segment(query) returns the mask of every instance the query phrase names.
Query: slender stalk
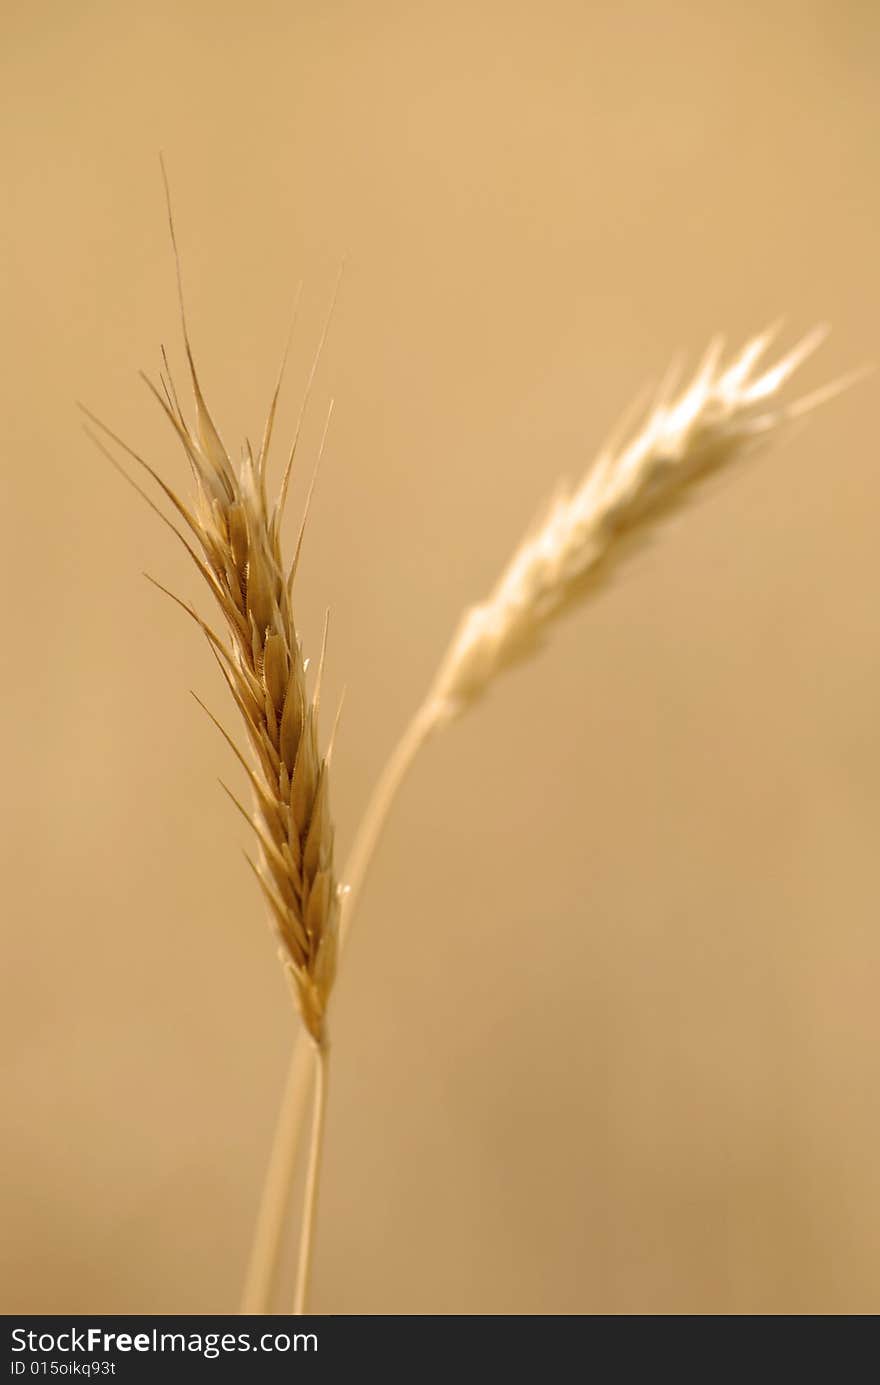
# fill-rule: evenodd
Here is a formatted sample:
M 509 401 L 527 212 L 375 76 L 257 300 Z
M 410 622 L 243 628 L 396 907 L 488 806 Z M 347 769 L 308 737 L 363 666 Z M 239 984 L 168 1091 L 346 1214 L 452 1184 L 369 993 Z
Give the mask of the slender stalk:
M 430 696 L 422 705 L 407 727 L 391 754 L 376 784 L 359 827 L 342 876 L 344 892 L 340 922 L 340 947 L 344 946 L 349 935 L 361 891 L 393 803 L 419 751 L 438 724 L 437 706 Z
M 242 1296 L 240 1311 L 242 1315 L 267 1315 L 270 1310 L 273 1286 L 277 1275 L 284 1226 L 288 1215 L 293 1174 L 296 1164 L 304 1111 L 312 1080 L 309 1047 L 301 1033 L 300 1041 L 295 1045 L 289 1067 L 266 1174 Z
M 242 1314 L 268 1315 L 279 1264 L 281 1242 L 294 1176 L 309 1087 L 309 1043 L 301 1032 L 295 1044 L 273 1139 L 273 1146 L 264 1183 L 242 1301 Z M 435 703 L 428 697 L 399 740 L 378 779 L 358 829 L 343 876 L 346 886 L 341 905 L 340 948 L 345 944 L 367 872 L 394 801 L 421 747 L 438 724 Z
M 311 1141 L 304 1199 L 303 1220 L 301 1230 L 298 1268 L 293 1313 L 297 1315 L 305 1314 L 309 1292 L 322 1160 L 328 1080 L 329 1056 L 327 1046 L 325 1042 L 322 1046 L 314 1045 L 316 1067 L 314 1091 Z

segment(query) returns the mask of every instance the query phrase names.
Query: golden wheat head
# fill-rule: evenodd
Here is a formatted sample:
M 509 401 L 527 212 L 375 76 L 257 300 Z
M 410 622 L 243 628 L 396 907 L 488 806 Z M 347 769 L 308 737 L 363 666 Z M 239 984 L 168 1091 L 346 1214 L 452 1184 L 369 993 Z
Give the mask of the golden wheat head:
M 293 590 L 305 521 L 291 562 L 285 566 L 281 546 L 282 519 L 300 425 L 275 499 L 268 498 L 268 458 L 281 376 L 276 387 L 258 454 L 246 443 L 237 464 L 232 462 L 205 403 L 195 368 L 184 316 L 183 331 L 194 399 L 195 427 L 187 423 L 167 366 L 161 389 L 147 381 L 183 447 L 194 480 L 193 497 L 187 503 L 126 443 L 86 410 L 92 421 L 151 475 L 189 533 L 171 525 L 205 580 L 223 617 L 225 633 L 220 635 L 185 602 L 179 602 L 204 630 L 243 720 L 254 761 L 253 767 L 217 722 L 242 764 L 254 794 L 251 814 L 229 793 L 257 835 L 260 850 L 257 864 L 248 857 L 267 903 L 280 946 L 281 961 L 292 982 L 306 1029 L 319 1046 L 325 1042 L 325 1016 L 336 969 L 340 896 L 334 873 L 328 778 L 330 750 L 322 757 L 319 747 L 318 721 L 326 629 L 313 694 L 307 694 L 305 662 L 293 612 Z

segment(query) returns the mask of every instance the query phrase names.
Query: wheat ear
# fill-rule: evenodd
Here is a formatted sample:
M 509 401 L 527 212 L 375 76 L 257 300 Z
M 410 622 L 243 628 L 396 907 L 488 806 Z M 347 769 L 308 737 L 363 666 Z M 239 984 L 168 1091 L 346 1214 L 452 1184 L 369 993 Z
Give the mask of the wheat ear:
M 466 710 L 484 695 L 499 674 L 538 651 L 554 620 L 597 592 L 619 562 L 665 518 L 681 509 L 707 480 L 779 434 L 785 425 L 850 384 L 847 379 L 786 405 L 776 399 L 784 384 L 826 336 L 826 328 L 817 328 L 775 364 L 759 373 L 757 368 L 774 335 L 775 328 L 750 340 L 727 366 L 721 366 L 721 340 L 714 341 L 689 385 L 675 395 L 673 375 L 668 376 L 635 433 L 626 441 L 628 414 L 577 488 L 559 493 L 543 519 L 518 546 L 489 597 L 466 611 L 426 697 L 388 761 L 359 828 L 345 869 L 340 940 L 343 944 L 350 931 L 360 891 L 393 800 L 418 751 L 433 732 Z
M 488 598 L 469 609 L 444 659 L 431 693 L 434 714 L 440 721 L 455 715 L 483 695 L 498 673 L 531 655 L 539 647 L 552 621 L 593 593 L 637 542 L 647 538 L 659 519 L 684 507 L 702 483 L 777 434 L 782 426 L 816 402 L 819 396 L 785 405 L 776 401 L 782 386 L 825 337 L 825 328 L 818 328 L 769 369 L 756 371 L 777 329 L 753 338 L 726 367 L 721 365 L 721 339 L 712 343 L 689 386 L 674 396 L 672 375 L 666 380 L 634 436 L 621 447 L 619 435 L 611 438 L 576 490 L 559 493 L 542 521 L 517 549 Z
M 282 515 L 296 444 L 290 455 L 276 502 L 268 502 L 267 464 L 278 393 L 276 386 L 258 455 L 246 444 L 237 465 L 231 461 L 205 403 L 196 372 L 184 316 L 183 329 L 195 405 L 195 429 L 187 423 L 166 365 L 160 388 L 146 380 L 181 443 L 192 472 L 195 494 L 191 503 L 185 503 L 155 470 L 94 415 L 85 412 L 110 440 L 122 447 L 157 483 L 191 537 L 162 516 L 180 539 L 215 599 L 225 623 L 225 637 L 212 628 L 190 605 L 174 597 L 204 632 L 243 721 L 254 762 L 253 767 L 209 711 L 243 766 L 252 790 L 253 806 L 251 813 L 227 790 L 258 839 L 258 862 L 248 856 L 266 903 L 279 945 L 280 961 L 290 980 L 306 1030 L 317 1045 L 324 1043 L 327 1006 L 336 970 L 340 895 L 333 871 L 333 830 L 329 807 L 329 753 L 320 756 L 318 722 L 327 626 L 313 693 L 307 695 L 305 662 L 294 618 L 292 597 L 302 535 L 291 564 L 285 567 L 281 550 Z
M 479 700 L 498 674 L 537 651 L 555 619 L 594 593 L 639 539 L 646 539 L 661 519 L 683 507 L 697 492 L 700 484 L 776 436 L 788 423 L 849 384 L 846 380 L 787 405 L 777 401 L 783 385 L 824 338 L 825 329 L 817 329 L 774 365 L 760 373 L 756 370 L 774 335 L 773 329 L 749 341 L 732 361 L 722 367 L 720 340 L 712 344 L 690 384 L 676 394 L 674 376 L 669 375 L 637 428 L 626 437 L 635 411 L 631 409 L 577 489 L 558 495 L 546 515 L 515 552 L 489 597 L 466 612 L 428 693 L 388 760 L 362 819 L 345 869 L 340 929 L 340 948 L 349 936 L 360 892 L 393 802 L 420 749 L 434 732 Z M 263 1198 L 263 1224 L 270 1224 L 272 1209 L 282 1205 L 293 1174 L 306 1097 L 306 1051 L 298 1044 L 293 1055 Z M 262 1259 L 262 1297 L 251 1301 L 251 1311 L 266 1312 L 277 1263 L 277 1233 L 274 1260 Z
M 252 765 L 214 716 L 205 708 L 238 757 L 253 790 L 251 812 L 226 789 L 256 836 L 258 860 L 247 857 L 266 902 L 281 962 L 314 1050 L 319 1079 L 297 1298 L 301 1310 L 306 1298 L 316 1211 L 327 1067 L 326 1013 L 335 976 L 339 937 L 340 893 L 333 866 L 334 832 L 329 809 L 329 769 L 332 745 L 320 755 L 318 725 L 327 624 L 312 695 L 307 692 L 306 666 L 294 616 L 293 595 L 305 524 L 305 516 L 291 563 L 285 564 L 281 543 L 282 521 L 304 413 L 335 302 L 335 296 L 312 367 L 292 445 L 275 499 L 269 502 L 268 463 L 283 368 L 279 374 L 257 455 L 246 442 L 237 463 L 232 462 L 205 402 L 194 363 L 184 308 L 180 264 L 166 177 L 165 184 L 170 231 L 175 257 L 183 335 L 194 401 L 195 425 L 187 423 L 165 358 L 159 386 L 144 377 L 182 445 L 195 484 L 192 500 L 184 501 L 145 460 L 88 410 L 83 410 L 102 435 L 141 467 L 159 488 L 182 527 L 177 526 L 119 464 L 100 436 L 87 429 L 94 441 L 177 536 L 212 593 L 224 621 L 224 634 L 219 633 L 187 603 L 172 595 L 204 632 L 244 723 Z M 283 1203 L 265 1211 L 261 1228 L 265 1244 L 252 1268 L 251 1300 L 267 1291 L 287 1198 L 287 1177 L 274 1182 Z

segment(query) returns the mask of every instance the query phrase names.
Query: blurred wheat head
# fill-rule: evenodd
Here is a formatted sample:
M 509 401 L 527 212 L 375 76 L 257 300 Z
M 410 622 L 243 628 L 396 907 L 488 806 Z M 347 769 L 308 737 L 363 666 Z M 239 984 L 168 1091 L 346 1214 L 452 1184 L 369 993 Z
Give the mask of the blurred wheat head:
M 780 432 L 781 427 L 842 387 L 843 382 L 786 405 L 776 399 L 783 385 L 826 335 L 824 327 L 814 330 L 773 366 L 756 373 L 777 329 L 773 328 L 749 341 L 727 365 L 722 365 L 722 341 L 714 340 L 690 383 L 675 395 L 675 370 L 670 372 L 634 434 L 626 437 L 639 405 L 630 410 L 576 490 L 561 492 L 512 556 L 489 597 L 468 610 L 440 668 L 430 697 L 432 719 L 438 724 L 458 714 L 482 695 L 498 673 L 536 652 L 553 620 L 593 592 L 635 545 L 646 538 L 659 520 L 683 507 L 696 494 L 699 485 Z

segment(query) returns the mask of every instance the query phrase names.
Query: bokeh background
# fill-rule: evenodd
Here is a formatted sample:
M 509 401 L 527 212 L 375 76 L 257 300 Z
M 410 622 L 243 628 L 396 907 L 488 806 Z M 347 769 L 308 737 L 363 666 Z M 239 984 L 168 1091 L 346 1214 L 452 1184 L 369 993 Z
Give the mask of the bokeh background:
M 630 0 L 593 4 L 195 3 L 5 3 L 1 47 L 4 611 L 2 702 L 2 1305 L 5 1312 L 233 1312 L 294 1025 L 257 894 L 239 851 L 247 833 L 215 781 L 236 774 L 224 746 L 187 693 L 194 687 L 233 725 L 212 659 L 184 617 L 142 579 L 142 568 L 204 604 L 184 554 L 82 436 L 74 401 L 81 397 L 180 481 L 183 464 L 136 372 L 182 356 L 157 151 L 169 162 L 195 347 L 206 389 L 230 443 L 259 432 L 299 280 L 304 283 L 281 424 L 289 432 L 342 256 L 348 265 L 307 423 L 293 510 L 301 503 L 330 396 L 337 402 L 301 572 L 299 620 L 312 651 L 330 606 L 329 704 L 348 689 L 333 784 L 341 855 L 376 776 L 467 601 L 481 595 L 560 474 L 578 475 L 625 404 L 682 347 L 696 355 L 717 328 L 737 342 L 784 313 L 784 344 L 826 318 L 835 333 L 801 378 L 808 389 L 876 356 L 880 10 L 864 0 L 792 0 L 740 6 Z M 721 485 L 556 633 L 547 649 L 423 755 L 388 830 L 336 996 L 331 1111 L 315 1276 L 314 1309 L 342 1313 L 864 1313 L 878 1310 L 878 835 L 880 683 L 877 378 L 818 412 L 804 429 Z

